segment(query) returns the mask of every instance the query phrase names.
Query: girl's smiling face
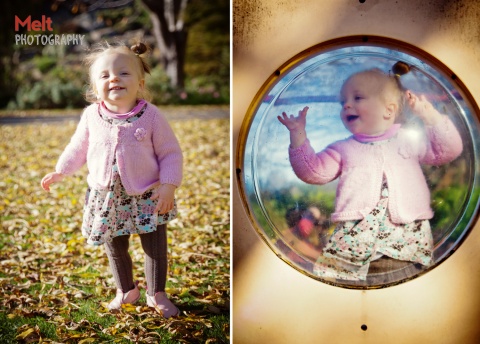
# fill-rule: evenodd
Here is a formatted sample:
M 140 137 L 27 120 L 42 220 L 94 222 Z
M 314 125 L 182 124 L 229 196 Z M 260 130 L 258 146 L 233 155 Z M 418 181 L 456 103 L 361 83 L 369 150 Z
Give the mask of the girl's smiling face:
M 354 134 L 379 135 L 384 133 L 390 126 L 394 124 L 396 112 L 399 106 L 393 102 L 388 102 L 386 97 L 382 95 L 383 90 L 376 79 L 368 75 L 361 74 L 357 74 L 348 79 L 342 88 L 340 97 L 342 108 L 340 115 L 343 123 L 348 130 Z
M 118 113 L 125 113 L 131 110 L 135 106 L 139 89 L 143 89 L 145 80 L 141 78 L 138 69 L 138 65 L 134 62 L 134 57 L 127 54 L 113 51 L 105 53 L 98 58 L 92 66 L 91 71 L 91 75 L 95 91 L 99 99 L 105 103 L 105 105 L 110 111 Z

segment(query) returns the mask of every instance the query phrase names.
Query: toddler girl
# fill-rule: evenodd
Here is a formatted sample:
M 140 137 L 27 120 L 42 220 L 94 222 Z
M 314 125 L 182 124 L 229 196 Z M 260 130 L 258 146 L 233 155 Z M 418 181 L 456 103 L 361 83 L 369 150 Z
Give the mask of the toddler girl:
M 86 59 L 89 70 L 90 84 L 85 98 L 93 103 L 84 110 L 76 131 L 58 161 L 55 172 L 47 174 L 41 181 L 42 186 L 47 192 L 52 184 L 77 171 L 86 163 L 88 167 L 88 188 L 85 201 L 82 233 L 92 245 L 104 245 L 117 287 L 116 297 L 108 305 L 109 309 L 120 309 L 122 304 L 138 302 L 140 294 L 137 284 L 133 279 L 132 261 L 128 251 L 130 234 L 140 234 L 141 243 L 145 253 L 145 272 L 148 289 L 146 296 L 148 305 L 167 317 L 178 315 L 179 311 L 164 294 L 167 272 L 167 250 L 166 223 L 176 217 L 174 194 L 182 179 L 182 153 L 178 142 L 166 119 L 155 106 L 143 99 L 149 94 L 145 88 L 145 74 L 151 71 L 143 56 L 148 50 L 143 43 L 136 44 L 130 49 L 123 44 L 111 45 L 106 43 L 95 47 Z
M 298 116 L 283 114 L 277 118 L 290 132 L 289 158 L 294 171 L 301 180 L 311 184 L 325 184 L 339 177 L 336 195 L 335 209 L 331 220 L 337 224 L 335 230 L 317 261 L 314 272 L 319 276 L 347 280 L 366 280 L 371 263 L 379 261 L 390 268 L 407 266 L 410 262 L 427 267 L 432 263 L 433 241 L 429 221 L 434 216 L 430 204 L 430 192 L 420 164 L 440 165 L 450 162 L 462 153 L 462 140 L 454 125 L 446 115 L 440 114 L 424 96 L 417 96 L 403 89 L 397 76 L 390 76 L 377 69 L 361 71 L 349 77 L 342 86 L 340 96 L 342 108 L 340 115 L 343 124 L 353 135 L 330 145 L 318 154 L 312 148 L 306 135 L 306 118 L 308 107 L 300 111 Z M 424 122 L 425 138 L 420 138 L 402 127 L 399 121 L 403 103 L 408 104 L 414 114 Z

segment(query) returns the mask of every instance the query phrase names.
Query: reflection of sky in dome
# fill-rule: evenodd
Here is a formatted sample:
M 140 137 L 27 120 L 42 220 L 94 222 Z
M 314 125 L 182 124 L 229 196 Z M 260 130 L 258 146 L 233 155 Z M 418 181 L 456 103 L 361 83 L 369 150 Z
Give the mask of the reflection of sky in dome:
M 441 95 L 446 96 L 437 82 L 445 84 L 444 78 L 436 73 L 434 73 L 438 79 L 434 83 L 428 75 L 434 72 L 430 67 L 416 58 L 391 50 L 372 47 L 365 47 L 352 50 L 354 48 L 344 48 L 334 53 L 327 53 L 320 56 L 315 56 L 286 72 L 263 100 L 269 102 L 275 100 L 275 104 L 301 104 L 307 102 L 333 102 L 337 101 L 338 94 L 341 86 L 348 76 L 359 71 L 375 68 L 379 68 L 386 73 L 391 73 L 392 65 L 398 61 L 403 61 L 414 67 L 413 71 L 401 77 L 401 81 L 404 87 L 419 93 L 424 93 L 431 96 L 432 100 Z

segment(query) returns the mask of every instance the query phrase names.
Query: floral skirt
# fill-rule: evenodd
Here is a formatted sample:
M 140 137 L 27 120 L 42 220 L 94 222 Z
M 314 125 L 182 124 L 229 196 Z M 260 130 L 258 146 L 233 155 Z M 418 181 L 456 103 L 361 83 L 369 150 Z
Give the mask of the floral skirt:
M 322 255 L 318 258 L 314 268 L 314 273 L 319 276 L 347 280 L 365 280 L 368 273 L 370 262 L 384 255 L 397 260 L 408 261 L 428 266 L 432 263 L 433 241 L 429 220 L 420 220 L 405 224 L 395 224 L 390 221 L 388 210 L 388 189 L 385 182 L 382 189 L 382 196 L 376 207 L 362 220 L 339 223 L 323 251 Z
M 85 200 L 83 221 L 82 228 L 82 235 L 87 239 L 87 243 L 93 245 L 97 246 L 111 240 L 115 237 L 123 235 L 149 233 L 155 231 L 158 225 L 166 223 L 172 220 L 176 217 L 177 213 L 176 203 L 171 211 L 165 214 L 159 214 L 154 211 L 158 201 L 151 199 L 154 189 L 148 190 L 140 196 L 129 196 L 126 192 L 121 182 L 116 163 L 113 166 L 113 175 L 111 184 L 109 188 L 105 190 L 93 188 L 88 188 Z

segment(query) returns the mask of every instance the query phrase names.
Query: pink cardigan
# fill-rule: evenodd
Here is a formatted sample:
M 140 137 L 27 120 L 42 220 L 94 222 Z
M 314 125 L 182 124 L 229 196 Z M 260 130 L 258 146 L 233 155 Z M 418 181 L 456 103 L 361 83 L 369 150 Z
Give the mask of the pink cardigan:
M 363 219 L 379 202 L 383 176 L 385 175 L 389 188 L 389 201 L 388 205 L 391 219 L 394 223 L 409 223 L 416 220 L 433 218 L 433 212 L 430 206 L 430 192 L 421 168 L 420 164 L 441 165 L 452 161 L 461 154 L 463 147 L 461 137 L 454 125 L 447 116 L 443 116 L 441 123 L 433 127 L 426 127 L 427 140 L 410 135 L 408 130 L 400 129 L 396 137 L 389 141 L 373 145 L 359 142 L 352 137 L 333 143 L 320 153 L 315 153 L 308 140 L 301 146 L 295 149 L 289 149 L 290 161 L 294 171 L 301 180 L 311 184 L 325 184 L 339 177 L 336 198 L 335 211 L 332 215 L 332 221 L 338 222 Z
M 55 171 L 69 176 L 74 173 L 87 163 L 89 174 L 87 178 L 88 184 L 92 187 L 106 189 L 109 185 L 111 180 L 113 163 L 115 156 L 119 169 L 119 174 L 126 191 L 130 195 L 140 195 L 152 187 L 161 184 L 172 184 L 176 186 L 181 185 L 183 158 L 179 144 L 173 132 L 166 119 L 153 104 L 147 103 L 147 107 L 143 115 L 136 121 L 117 126 L 110 124 L 101 118 L 98 112 L 99 104 L 92 104 L 85 109 L 75 132 L 66 148 L 60 157 Z

